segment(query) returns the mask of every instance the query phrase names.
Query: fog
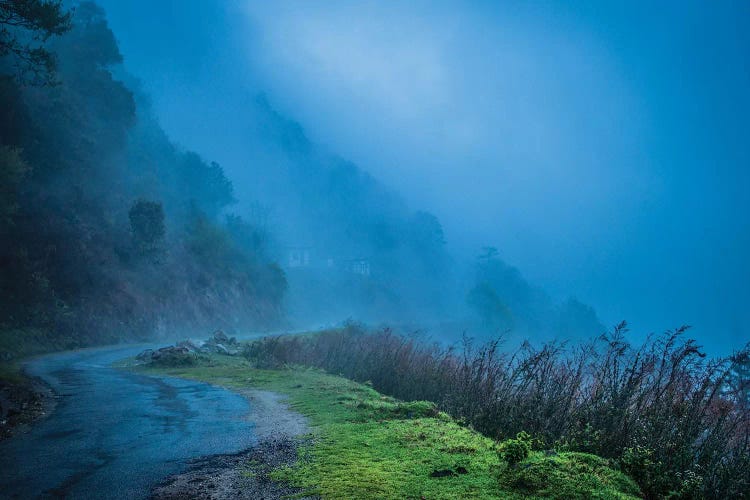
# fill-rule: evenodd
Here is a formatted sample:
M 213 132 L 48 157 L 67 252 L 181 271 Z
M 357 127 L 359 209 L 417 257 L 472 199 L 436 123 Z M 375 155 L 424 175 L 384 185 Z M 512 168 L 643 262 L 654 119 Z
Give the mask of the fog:
M 750 229 L 748 117 L 750 110 L 748 65 L 750 7 L 740 2 L 719 3 L 708 10 L 697 2 L 664 4 L 657 8 L 628 3 L 480 3 L 280 2 L 125 2 L 101 1 L 124 58 L 124 67 L 150 97 L 156 117 L 173 140 L 222 165 L 235 188 L 236 212 L 248 216 L 259 201 L 270 209 L 283 245 L 310 245 L 311 235 L 289 238 L 301 230 L 283 212 L 289 202 L 261 196 L 285 186 L 264 186 L 269 163 L 281 163 L 282 152 L 268 145 L 268 119 L 257 105 L 261 94 L 271 115 L 300 124 L 316 153 L 353 162 L 403 201 L 409 211 L 426 210 L 442 222 L 447 249 L 458 270 L 489 246 L 497 247 L 500 257 L 559 303 L 571 296 L 594 308 L 605 327 L 627 318 L 636 337 L 689 323 L 710 351 L 721 352 L 740 347 L 749 337 L 742 315 L 748 304 Z

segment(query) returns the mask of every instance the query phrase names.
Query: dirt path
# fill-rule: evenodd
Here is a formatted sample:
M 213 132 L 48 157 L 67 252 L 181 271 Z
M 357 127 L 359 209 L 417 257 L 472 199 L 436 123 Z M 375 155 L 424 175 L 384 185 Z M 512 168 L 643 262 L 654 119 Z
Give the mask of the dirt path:
M 289 409 L 277 395 L 260 391 L 249 391 L 243 395 L 209 384 L 171 377 L 143 375 L 113 368 L 111 363 L 139 353 L 143 346 L 114 346 L 105 348 L 63 353 L 33 359 L 27 366 L 30 375 L 42 378 L 55 392 L 56 408 L 48 417 L 38 421 L 26 431 L 0 442 L 0 497 L 21 499 L 54 497 L 112 499 L 148 498 L 167 477 L 188 471 L 194 474 L 199 463 L 212 463 L 214 472 L 231 491 L 250 491 L 245 483 L 238 485 L 248 459 L 271 465 L 292 462 L 296 457 L 296 435 L 308 432 L 304 419 Z M 282 496 L 276 489 L 265 489 L 272 494 L 249 494 L 256 498 Z M 229 494 L 206 497 L 222 498 Z
M 253 389 L 238 391 L 250 402 L 251 412 L 249 417 L 255 424 L 254 432 L 259 442 L 249 450 L 238 454 L 212 456 L 193 461 L 187 471 L 173 475 L 152 491 L 153 498 L 158 500 L 177 499 L 204 499 L 208 500 L 239 499 L 264 499 L 299 498 L 300 490 L 272 481 L 267 474 L 275 468 L 294 464 L 298 458 L 297 448 L 309 440 L 309 426 L 305 417 L 290 409 L 281 395 L 272 392 Z

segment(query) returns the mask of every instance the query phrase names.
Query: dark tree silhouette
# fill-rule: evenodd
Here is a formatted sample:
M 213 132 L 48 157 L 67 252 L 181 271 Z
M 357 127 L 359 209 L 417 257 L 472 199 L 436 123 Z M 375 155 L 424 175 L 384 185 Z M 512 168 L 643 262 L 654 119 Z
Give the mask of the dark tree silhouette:
M 0 0 L 0 59 L 10 67 L 1 67 L 4 73 L 8 72 L 21 83 L 35 85 L 46 85 L 54 83 L 55 61 L 54 55 L 44 47 L 44 43 L 53 35 L 61 35 L 71 28 L 72 12 L 64 10 L 61 0 Z
M 139 253 L 144 254 L 150 254 L 159 250 L 164 242 L 165 231 L 164 216 L 163 208 L 161 203 L 144 200 L 139 200 L 133 205 L 129 211 L 129 217 L 134 245 Z

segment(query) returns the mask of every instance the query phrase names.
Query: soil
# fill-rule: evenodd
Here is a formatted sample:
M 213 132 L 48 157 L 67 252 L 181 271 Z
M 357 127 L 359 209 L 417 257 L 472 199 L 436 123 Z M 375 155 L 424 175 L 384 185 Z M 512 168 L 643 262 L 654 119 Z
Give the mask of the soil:
M 54 409 L 55 399 L 52 389 L 39 378 L 25 378 L 21 381 L 9 381 L 0 379 L 0 442 L 20 432 L 24 432 L 37 420 L 46 416 Z
M 305 418 L 287 406 L 282 395 L 266 391 L 247 389 L 240 392 L 251 402 L 251 413 L 249 417 L 255 424 L 255 433 L 259 442 L 250 449 L 237 454 L 208 456 L 191 462 L 187 471 L 169 477 L 152 491 L 152 498 L 158 500 L 195 499 L 214 500 L 231 499 L 246 499 L 265 500 L 287 498 L 316 498 L 302 496 L 302 490 L 269 479 L 269 473 L 279 467 L 293 465 L 298 459 L 298 447 L 310 443 L 309 427 Z
M 152 491 L 152 498 L 156 500 L 197 499 L 211 500 L 232 499 L 242 499 L 265 500 L 287 498 L 314 498 L 300 496 L 303 490 L 271 480 L 267 474 L 275 468 L 294 464 L 297 459 L 297 448 L 302 444 L 301 440 L 284 436 L 277 438 L 269 438 L 259 442 L 257 446 L 248 451 L 232 455 L 217 455 L 193 461 L 187 471 L 171 477 Z

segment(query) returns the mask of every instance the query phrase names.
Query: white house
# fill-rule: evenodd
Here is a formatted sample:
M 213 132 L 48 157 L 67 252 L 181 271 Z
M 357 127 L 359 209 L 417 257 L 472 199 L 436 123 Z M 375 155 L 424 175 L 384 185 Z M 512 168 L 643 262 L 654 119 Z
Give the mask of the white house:
M 311 247 L 287 247 L 287 265 L 289 268 L 310 267 L 310 261 Z

